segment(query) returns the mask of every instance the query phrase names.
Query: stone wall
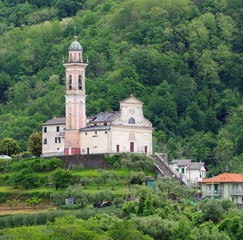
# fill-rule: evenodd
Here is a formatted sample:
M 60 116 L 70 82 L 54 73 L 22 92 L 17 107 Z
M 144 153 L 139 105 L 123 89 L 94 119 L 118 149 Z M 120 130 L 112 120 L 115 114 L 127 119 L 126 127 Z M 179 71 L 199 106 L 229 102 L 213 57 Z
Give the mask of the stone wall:
M 73 164 L 76 165 L 82 164 L 85 168 L 96 169 L 100 168 L 105 169 L 110 169 L 113 167 L 106 161 L 105 156 L 105 154 L 88 154 L 84 155 L 75 155 L 59 156 L 55 156 L 60 159 L 64 162 L 66 168 L 71 168 Z

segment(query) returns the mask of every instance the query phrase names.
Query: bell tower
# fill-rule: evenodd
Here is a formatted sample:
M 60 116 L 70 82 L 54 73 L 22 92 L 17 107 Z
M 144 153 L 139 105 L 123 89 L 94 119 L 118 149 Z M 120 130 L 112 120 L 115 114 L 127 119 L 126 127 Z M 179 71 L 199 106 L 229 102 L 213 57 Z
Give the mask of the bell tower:
M 66 69 L 66 93 L 65 98 L 66 124 L 65 134 L 64 151 L 64 155 L 76 155 L 80 154 L 80 128 L 86 127 L 86 105 L 85 82 L 85 69 L 88 65 L 88 63 L 83 61 L 83 51 L 82 47 L 78 41 L 75 36 L 71 44 L 69 50 L 68 62 L 63 64 Z

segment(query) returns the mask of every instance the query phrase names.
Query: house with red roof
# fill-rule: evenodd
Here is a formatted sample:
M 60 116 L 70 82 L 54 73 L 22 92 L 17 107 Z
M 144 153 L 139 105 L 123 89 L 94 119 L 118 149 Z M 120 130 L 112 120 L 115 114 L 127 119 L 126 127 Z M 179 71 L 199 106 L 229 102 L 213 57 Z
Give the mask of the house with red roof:
M 223 199 L 228 199 L 235 203 L 239 208 L 243 208 L 243 174 L 225 173 L 212 177 L 201 181 L 200 181 L 202 193 L 202 198 L 209 198 L 216 199 L 214 198 Z

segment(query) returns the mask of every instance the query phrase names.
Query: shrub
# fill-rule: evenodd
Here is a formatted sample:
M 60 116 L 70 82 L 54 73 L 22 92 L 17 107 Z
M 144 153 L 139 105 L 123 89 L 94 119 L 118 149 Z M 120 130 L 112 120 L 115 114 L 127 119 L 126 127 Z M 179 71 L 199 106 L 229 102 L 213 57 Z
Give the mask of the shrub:
M 217 200 L 211 199 L 210 200 L 206 200 L 201 203 L 200 206 L 201 210 L 206 221 L 211 220 L 214 222 L 218 222 L 223 216 L 223 208 L 221 203 L 222 202 Z
M 132 174 L 130 183 L 133 184 L 137 184 L 141 185 L 145 180 L 145 174 L 142 172 L 138 172 L 140 173 L 134 173 Z
M 59 208 L 62 210 L 75 210 L 83 208 L 82 204 L 64 204 L 66 205 L 61 205 Z
M 10 193 L 4 192 L 0 192 L 0 204 L 6 202 L 8 196 L 10 196 Z
M 34 225 L 42 225 L 47 223 L 47 212 L 39 212 L 35 214 L 34 217 Z
M 122 155 L 118 154 L 114 154 L 116 155 L 106 155 L 105 157 L 106 161 L 112 165 L 114 167 L 121 166 Z
M 83 164 L 73 164 L 72 166 L 72 170 L 79 171 L 81 171 L 85 169 L 85 168 Z

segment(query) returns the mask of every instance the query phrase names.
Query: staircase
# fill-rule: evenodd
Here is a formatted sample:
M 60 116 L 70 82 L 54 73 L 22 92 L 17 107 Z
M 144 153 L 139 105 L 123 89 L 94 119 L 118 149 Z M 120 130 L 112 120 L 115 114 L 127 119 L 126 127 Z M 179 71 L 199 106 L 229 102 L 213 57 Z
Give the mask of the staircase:
M 165 159 L 164 154 L 159 153 L 155 152 L 153 157 L 154 161 L 154 164 L 158 171 L 160 175 L 162 175 L 164 177 L 171 177 L 175 178 L 180 181 L 180 182 L 184 184 L 189 188 L 189 184 L 186 179 L 184 179 L 180 173 L 178 173 L 170 164 L 169 165 Z

